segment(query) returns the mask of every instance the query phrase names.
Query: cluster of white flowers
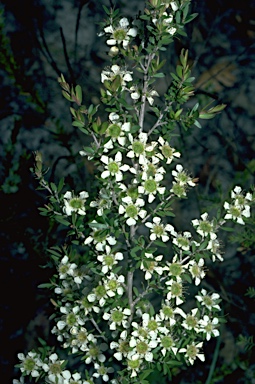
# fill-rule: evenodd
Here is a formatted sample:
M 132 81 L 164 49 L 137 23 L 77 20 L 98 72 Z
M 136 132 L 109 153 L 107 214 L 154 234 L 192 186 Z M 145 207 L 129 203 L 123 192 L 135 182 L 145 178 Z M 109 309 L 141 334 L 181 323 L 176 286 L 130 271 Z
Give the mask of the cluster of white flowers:
M 159 96 L 156 90 L 150 88 L 160 62 L 154 35 L 140 61 L 136 59 L 136 52 L 145 47 L 145 41 L 138 47 L 131 47 L 132 39 L 137 36 L 138 30 L 127 18 L 110 17 L 102 33 L 107 36 L 106 44 L 110 46 L 110 56 L 114 56 L 114 64 L 102 71 L 101 80 L 107 90 L 102 92 L 102 100 L 107 105 L 108 119 L 103 123 L 91 115 L 93 144 L 90 152 L 80 151 L 81 155 L 93 160 L 98 169 L 98 196 L 88 203 L 89 194 L 84 190 L 77 196 L 69 190 L 63 195 L 61 212 L 72 228 L 77 224 L 82 235 L 74 245 L 78 244 L 79 250 L 74 252 L 67 247 L 60 254 L 54 253 L 58 272 L 54 277 L 52 285 L 57 298 L 55 304 L 55 324 L 51 330 L 63 348 L 83 357 L 88 380 L 84 380 L 79 372 L 73 374 L 66 368 L 66 363 L 54 352 L 43 358 L 35 352 L 29 352 L 27 356 L 19 354 L 21 372 L 36 379 L 40 377 L 47 383 L 70 384 L 84 384 L 104 381 L 114 384 L 119 383 L 115 378 L 111 379 L 116 364 L 122 375 L 129 375 L 131 382 L 146 368 L 156 362 L 163 363 L 169 360 L 182 360 L 192 365 L 196 359 L 206 360 L 202 350 L 204 341 L 219 336 L 220 314 L 220 296 L 216 293 L 209 293 L 203 288 L 196 294 L 197 306 L 185 312 L 183 304 L 186 300 L 187 282 L 199 287 L 206 275 L 206 259 L 223 261 L 217 231 L 229 219 L 244 225 L 244 218 L 250 218 L 250 205 L 253 200 L 252 193 L 243 194 L 241 187 L 235 187 L 231 194 L 232 203 L 224 202 L 226 212 L 224 220 L 210 220 L 207 211 L 200 218 L 191 220 L 191 231 L 176 230 L 177 225 L 169 220 L 172 202 L 178 198 L 186 198 L 189 188 L 195 187 L 195 181 L 179 162 L 182 153 L 170 145 L 171 135 L 164 127 L 167 123 L 170 104 L 162 112 L 153 106 L 155 96 Z M 166 39 L 177 33 L 175 16 L 181 2 L 150 0 L 144 20 L 150 19 L 148 32 L 153 31 Z M 147 107 L 155 112 L 156 123 L 143 124 Z M 136 61 L 131 71 L 122 61 L 125 56 Z M 143 81 L 136 80 L 132 70 L 137 67 L 143 74 Z M 155 306 L 150 301 L 151 295 L 156 292 L 160 298 Z
M 83 380 L 80 373 L 72 373 L 68 370 L 63 368 L 64 360 L 60 360 L 56 353 L 51 353 L 47 358 L 43 359 L 35 352 L 30 352 L 25 356 L 23 353 L 19 353 L 18 356 L 21 362 L 20 370 L 27 375 L 30 374 L 33 378 L 38 379 L 43 371 L 45 375 L 45 383 L 49 384 L 53 384 L 57 383 L 62 384 L 91 384 L 87 380 Z M 21 377 L 20 381 L 14 379 L 12 384 L 25 384 L 24 377 Z
M 246 193 L 246 195 L 244 195 L 240 186 L 236 186 L 231 193 L 232 202 L 230 205 L 227 201 L 224 203 L 224 207 L 227 212 L 224 218 L 224 219 L 237 221 L 237 223 L 244 225 L 245 223 L 243 219 L 244 218 L 249 218 L 250 216 L 250 204 L 253 199 L 251 193 Z
M 130 24 L 127 18 L 123 17 L 124 18 L 121 18 L 117 24 L 113 25 L 111 24 L 105 27 L 103 32 L 99 35 L 107 34 L 109 37 L 109 39 L 107 39 L 106 44 L 110 46 L 110 52 L 109 54 L 113 56 L 117 55 L 119 51 L 119 45 L 121 48 L 121 46 L 125 49 L 127 49 L 131 39 L 137 36 L 137 29 L 134 27 L 130 26 Z

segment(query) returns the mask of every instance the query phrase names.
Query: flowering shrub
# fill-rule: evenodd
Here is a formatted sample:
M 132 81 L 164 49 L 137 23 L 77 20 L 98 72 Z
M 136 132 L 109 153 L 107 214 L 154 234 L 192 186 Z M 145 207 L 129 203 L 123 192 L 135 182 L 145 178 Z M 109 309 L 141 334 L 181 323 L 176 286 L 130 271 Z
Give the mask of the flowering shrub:
M 32 379 L 39 383 L 78 384 L 106 382 L 114 383 L 149 383 L 151 373 L 155 370 L 170 378 L 173 368 L 193 363 L 198 359 L 204 362 L 203 343 L 218 335 L 221 320 L 220 295 L 199 287 L 206 276 L 206 261 L 223 261 L 218 232 L 227 219 L 243 224 L 250 215 L 250 205 L 255 200 L 251 193 L 244 194 L 240 186 L 235 187 L 231 194 L 232 202 L 224 202 L 225 213 L 211 220 L 207 212 L 191 221 L 192 231 L 179 232 L 170 221 L 174 216 L 174 201 L 187 198 L 189 189 L 195 187 L 197 181 L 181 165 L 181 153 L 172 146 L 174 128 L 177 124 L 188 130 L 193 124 L 200 128 L 199 118 L 210 119 L 226 106 L 220 105 L 201 111 L 198 102 L 189 109 L 186 104 L 194 93 L 187 52 L 183 50 L 169 89 L 162 97 L 154 87 L 157 79 L 163 78 L 161 54 L 176 36 L 184 34 L 184 26 L 196 16 L 188 14 L 190 0 L 171 1 L 149 0 L 143 14 L 133 21 L 119 15 L 119 11 L 105 9 L 107 16 L 100 35 L 105 37 L 112 63 L 101 75 L 102 84 L 101 99 L 109 118 L 103 122 L 98 115 L 99 106 L 83 106 L 81 86 L 70 86 L 62 75 L 59 80 L 64 97 L 72 103 L 73 124 L 92 139 L 91 145 L 82 149 L 79 154 L 94 162 L 97 170 L 92 191 L 67 191 L 62 195 L 63 179 L 58 186 L 45 180 L 40 152 L 36 154 L 35 174 L 41 186 L 50 192 L 49 204 L 41 210 L 42 214 L 50 216 L 68 228 L 69 245 L 53 248 L 49 252 L 57 272 L 46 286 L 53 291 L 55 308 L 53 332 L 62 348 L 60 352 L 41 340 L 41 348 L 27 354 L 19 353 L 21 376 L 20 381 L 14 379 L 13 384 L 26 383 Z M 195 292 L 193 309 L 185 306 L 188 292 Z M 171 175 L 171 181 L 166 179 L 166 175 Z

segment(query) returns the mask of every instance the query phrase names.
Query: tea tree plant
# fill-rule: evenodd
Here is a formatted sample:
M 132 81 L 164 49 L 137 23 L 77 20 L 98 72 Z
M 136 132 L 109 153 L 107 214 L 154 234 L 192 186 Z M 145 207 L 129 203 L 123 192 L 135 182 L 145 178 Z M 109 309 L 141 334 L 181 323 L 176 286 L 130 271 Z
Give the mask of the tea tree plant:
M 42 340 L 39 350 L 18 354 L 22 378 L 13 383 L 26 383 L 30 380 L 41 383 L 99 383 L 103 381 L 113 383 L 150 383 L 150 375 L 155 371 L 171 379 L 173 368 L 195 363 L 197 359 L 204 361 L 203 342 L 219 336 L 220 312 L 220 294 L 199 287 L 206 275 L 207 260 L 223 261 L 218 232 L 226 220 L 233 220 L 243 225 L 250 214 L 250 206 L 254 199 L 251 193 L 244 194 L 238 185 L 232 192 L 232 202 L 225 202 L 217 217 L 210 219 L 207 212 L 191 221 L 192 231 L 179 232 L 172 223 L 175 200 L 188 198 L 188 190 L 195 187 L 197 181 L 184 168 L 179 150 L 173 146 L 174 130 L 177 124 L 188 130 L 192 125 L 200 127 L 199 118 L 209 119 L 226 107 L 222 105 L 202 109 L 197 102 L 188 109 L 187 104 L 194 92 L 187 51 L 182 50 L 175 74 L 171 73 L 172 81 L 166 93 L 161 96 L 156 89 L 157 80 L 165 77 L 163 67 L 168 70 L 167 65 L 161 56 L 175 37 L 184 34 L 184 26 L 196 16 L 189 14 L 189 0 L 170 1 L 152 0 L 146 2 L 144 13 L 134 20 L 120 16 L 119 10 L 104 8 L 107 16 L 100 33 L 105 39 L 111 63 L 102 73 L 101 101 L 108 116 L 103 122 L 98 105 L 83 106 L 81 87 L 69 85 L 62 74 L 59 81 L 64 97 L 73 104 L 70 109 L 73 119 L 73 125 L 91 138 L 91 145 L 82 149 L 79 154 L 95 164 L 96 175 L 90 190 L 61 192 L 64 186 L 63 180 L 57 185 L 47 182 L 44 176 L 41 153 L 37 153 L 35 159 L 35 173 L 40 185 L 50 193 L 48 206 L 41 208 L 41 213 L 50 216 L 68 228 L 67 239 L 62 247 L 55 247 L 48 251 L 52 262 L 56 267 L 56 273 L 44 287 L 51 289 L 55 308 L 52 331 L 62 349 L 52 347 Z M 193 299 L 196 304 L 190 310 L 185 307 L 189 292 L 195 292 Z

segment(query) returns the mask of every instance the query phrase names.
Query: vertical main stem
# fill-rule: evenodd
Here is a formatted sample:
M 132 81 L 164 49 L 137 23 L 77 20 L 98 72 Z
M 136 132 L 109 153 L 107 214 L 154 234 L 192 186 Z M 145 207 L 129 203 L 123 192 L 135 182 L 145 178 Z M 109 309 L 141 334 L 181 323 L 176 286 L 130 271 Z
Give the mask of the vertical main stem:
M 127 275 L 127 280 L 128 296 L 128 300 L 131 312 L 133 311 L 133 275 L 134 273 L 130 271 L 129 271 Z
M 148 74 L 150 64 L 155 55 L 155 53 L 151 53 L 146 56 L 147 63 L 145 63 L 144 68 L 144 74 L 143 85 L 141 103 L 141 107 L 139 116 L 139 120 L 140 132 L 142 132 L 143 128 L 144 121 L 145 109 L 148 86 L 149 77 Z

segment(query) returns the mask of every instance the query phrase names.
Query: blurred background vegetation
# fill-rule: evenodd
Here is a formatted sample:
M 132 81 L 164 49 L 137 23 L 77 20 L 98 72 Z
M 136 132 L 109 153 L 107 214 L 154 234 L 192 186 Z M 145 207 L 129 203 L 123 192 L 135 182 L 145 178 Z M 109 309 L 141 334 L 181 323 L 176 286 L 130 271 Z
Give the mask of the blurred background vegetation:
M 42 151 L 45 167 L 49 168 L 47 178 L 57 183 L 61 177 L 65 176 L 66 188 L 78 191 L 86 189 L 93 179 L 93 166 L 77 154 L 88 139 L 72 126 L 68 103 L 63 97 L 56 79 L 62 72 L 69 83 L 82 85 L 84 93 L 84 104 L 100 102 L 100 75 L 103 68 L 110 64 L 103 38 L 96 36 L 100 30 L 98 24 L 105 16 L 101 5 L 111 6 L 109 0 L 27 0 L 19 1 L 5 0 L 0 3 L 0 187 L 1 214 L 0 219 L 0 271 L 1 275 L 0 362 L 2 368 L 1 383 L 10 383 L 15 374 L 16 353 L 34 348 L 39 336 L 54 344 L 48 319 L 53 310 L 50 300 L 50 293 L 37 288 L 38 284 L 45 282 L 50 278 L 52 271 L 41 267 L 46 264 L 48 247 L 60 244 L 63 229 L 39 213 L 38 208 L 47 203 L 47 194 L 38 188 L 38 184 L 30 170 L 34 163 L 33 151 Z M 182 48 L 189 50 L 190 63 L 195 77 L 196 97 L 204 105 L 211 101 L 227 104 L 227 108 L 213 120 L 203 121 L 201 130 L 195 127 L 185 132 L 177 128 L 176 146 L 183 153 L 183 162 L 195 178 L 199 177 L 199 185 L 189 196 L 187 201 L 175 207 L 176 217 L 175 225 L 178 230 L 187 229 L 187 223 L 206 209 L 214 211 L 226 197 L 233 186 L 238 185 L 247 190 L 254 184 L 255 161 L 254 157 L 255 147 L 255 0 L 246 0 L 235 2 L 228 0 L 192 0 L 192 11 L 200 14 L 187 28 L 187 37 L 176 40 L 166 53 L 166 79 L 158 84 L 158 92 L 163 94 L 170 83 L 170 73 L 175 67 Z M 206 364 L 197 364 L 176 375 L 172 383 L 206 383 L 210 369 L 214 371 L 210 383 L 255 383 L 255 352 L 253 336 L 255 324 L 254 302 L 255 298 L 254 276 L 255 270 L 254 246 L 255 242 L 254 219 L 244 228 L 236 227 L 232 234 L 224 232 L 221 237 L 226 260 L 219 264 L 212 264 L 204 288 L 219 292 L 223 299 L 222 306 L 227 322 L 223 327 L 220 341 L 212 340 L 205 346 Z M 124 15 L 133 16 L 143 9 L 144 1 L 140 0 L 114 1 Z

